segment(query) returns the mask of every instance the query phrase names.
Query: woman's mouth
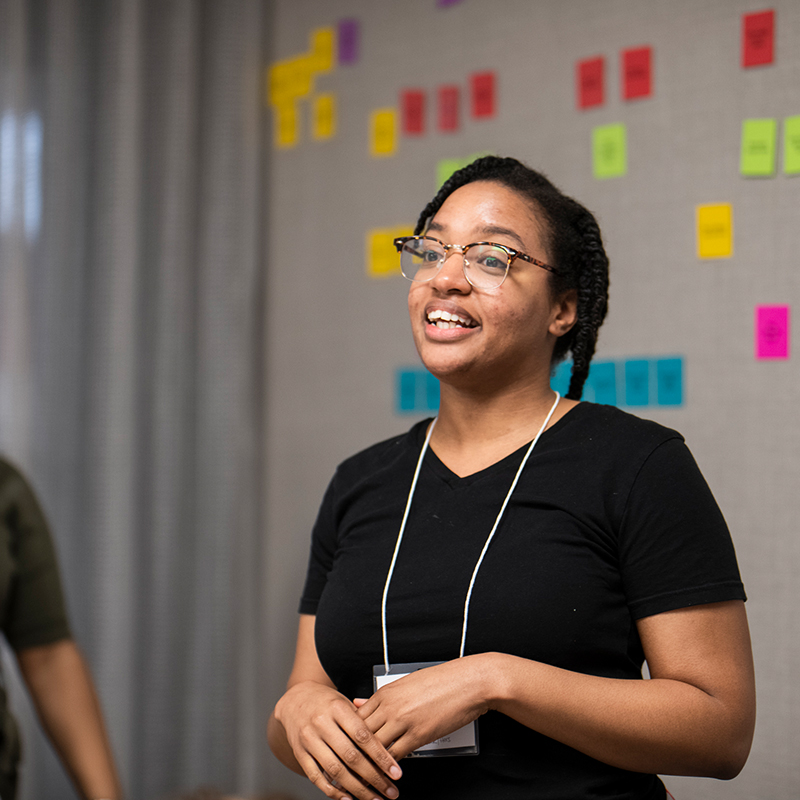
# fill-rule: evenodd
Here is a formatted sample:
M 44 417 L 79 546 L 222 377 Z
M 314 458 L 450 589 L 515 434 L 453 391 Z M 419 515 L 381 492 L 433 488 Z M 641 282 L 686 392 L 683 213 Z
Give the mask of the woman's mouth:
M 477 327 L 477 323 L 473 320 L 454 313 L 438 309 L 427 312 L 427 319 L 428 323 L 440 329 L 469 328 Z

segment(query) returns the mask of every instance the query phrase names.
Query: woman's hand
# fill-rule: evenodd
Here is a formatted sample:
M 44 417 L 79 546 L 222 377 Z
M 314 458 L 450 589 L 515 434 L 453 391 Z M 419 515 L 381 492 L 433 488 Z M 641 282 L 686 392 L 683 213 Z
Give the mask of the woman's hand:
M 357 699 L 358 714 L 380 741 L 397 759 L 401 759 L 417 748 L 449 734 L 472 722 L 488 710 L 486 691 L 490 654 L 470 656 L 413 672 L 382 687 L 368 700 Z
M 395 760 L 359 716 L 353 703 L 336 690 L 319 662 L 314 643 L 315 617 L 302 614 L 299 627 L 295 660 L 287 691 L 278 702 L 268 725 L 269 744 L 277 758 L 292 770 L 307 776 L 327 797 L 345 800 L 350 797 L 360 800 L 374 800 L 380 793 L 391 800 L 398 797 L 398 790 L 388 778 L 399 779 L 403 773 Z

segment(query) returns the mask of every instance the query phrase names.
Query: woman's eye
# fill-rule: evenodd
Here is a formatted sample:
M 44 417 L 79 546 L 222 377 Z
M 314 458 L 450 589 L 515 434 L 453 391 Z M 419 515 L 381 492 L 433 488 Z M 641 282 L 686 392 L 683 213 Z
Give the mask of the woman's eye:
M 427 263 L 437 263 L 440 259 L 440 254 L 436 251 L 431 249 L 422 251 L 421 256 L 422 260 Z
M 487 270 L 496 271 L 502 271 L 506 269 L 506 260 L 501 256 L 497 254 L 488 253 L 483 255 L 482 255 L 478 262 L 481 267 Z

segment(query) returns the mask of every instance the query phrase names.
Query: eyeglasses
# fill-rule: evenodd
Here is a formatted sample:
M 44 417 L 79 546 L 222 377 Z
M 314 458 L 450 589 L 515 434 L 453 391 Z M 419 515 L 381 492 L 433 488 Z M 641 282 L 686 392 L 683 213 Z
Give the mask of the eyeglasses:
M 502 285 L 514 260 L 519 258 L 558 275 L 558 270 L 522 252 L 500 244 L 488 242 L 479 242 L 466 245 L 446 244 L 430 236 L 406 236 L 394 239 L 394 244 L 400 254 L 400 263 L 402 274 L 408 279 L 415 282 L 425 282 L 433 280 L 439 272 L 450 252 L 456 251 L 462 254 L 464 277 L 473 287 L 483 289 L 494 289 Z

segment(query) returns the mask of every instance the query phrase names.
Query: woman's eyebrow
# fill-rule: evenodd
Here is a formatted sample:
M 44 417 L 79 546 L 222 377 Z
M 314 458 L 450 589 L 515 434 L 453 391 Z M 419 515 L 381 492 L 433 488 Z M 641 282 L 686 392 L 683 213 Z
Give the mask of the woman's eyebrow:
M 526 245 L 521 239 L 513 230 L 497 225 L 488 225 L 479 229 L 479 235 L 487 237 L 494 235 L 503 235 L 514 239 L 521 249 L 524 249 Z M 443 232 L 445 228 L 434 220 L 428 226 L 427 231 Z

